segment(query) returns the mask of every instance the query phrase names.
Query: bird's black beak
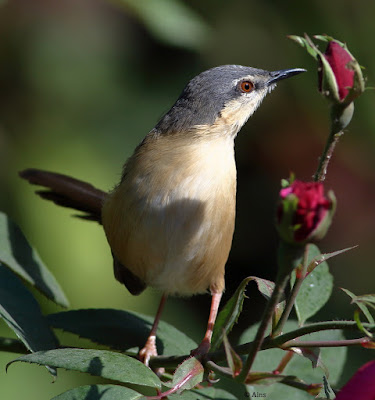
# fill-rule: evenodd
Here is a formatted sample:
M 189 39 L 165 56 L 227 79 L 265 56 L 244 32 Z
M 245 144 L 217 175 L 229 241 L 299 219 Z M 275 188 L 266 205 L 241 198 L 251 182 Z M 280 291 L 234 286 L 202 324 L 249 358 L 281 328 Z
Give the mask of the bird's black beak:
M 298 68 L 295 68 L 291 69 L 287 69 L 276 71 L 274 71 L 270 72 L 270 78 L 267 82 L 267 86 L 274 84 L 280 80 L 288 78 L 306 71 L 305 69 Z

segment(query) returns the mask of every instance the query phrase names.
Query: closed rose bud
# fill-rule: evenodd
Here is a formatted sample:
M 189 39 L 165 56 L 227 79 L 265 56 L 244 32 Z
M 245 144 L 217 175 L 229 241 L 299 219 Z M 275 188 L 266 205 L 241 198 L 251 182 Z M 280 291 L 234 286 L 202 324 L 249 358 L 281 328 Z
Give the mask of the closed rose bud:
M 297 244 L 302 244 L 307 242 L 321 239 L 325 234 L 331 222 L 335 209 L 335 198 L 331 190 L 325 197 L 323 184 L 319 182 L 304 182 L 296 180 L 288 186 L 280 189 L 280 202 L 277 213 L 277 228 L 281 237 L 287 242 Z
M 361 69 L 357 61 L 348 50 L 345 44 L 327 37 L 317 37 L 328 42 L 326 50 L 323 55 L 319 50 L 317 53 L 317 57 L 319 64 L 318 74 L 319 82 L 319 91 L 335 104 L 348 105 L 365 90 L 364 81 Z M 348 122 L 341 125 L 347 125 L 351 118 L 350 116 Z
M 323 55 L 325 59 L 328 63 L 334 78 L 333 82 L 337 85 L 332 90 L 338 94 L 338 100 L 343 101 L 348 94 L 350 89 L 353 88 L 354 82 L 354 71 L 350 63 L 355 60 L 348 51 L 336 41 L 330 41 L 324 54 Z M 324 67 L 321 60 L 319 71 L 319 89 L 324 95 L 323 88 L 323 73 Z
M 328 44 L 323 54 L 320 50 L 307 35 L 303 37 L 293 35 L 288 37 L 293 40 L 307 50 L 318 62 L 319 67 L 318 72 L 319 84 L 318 88 L 320 92 L 334 104 L 341 105 L 344 107 L 348 105 L 364 91 L 365 87 L 361 68 L 358 62 L 349 51 L 346 44 L 326 35 L 317 35 L 313 37 Z

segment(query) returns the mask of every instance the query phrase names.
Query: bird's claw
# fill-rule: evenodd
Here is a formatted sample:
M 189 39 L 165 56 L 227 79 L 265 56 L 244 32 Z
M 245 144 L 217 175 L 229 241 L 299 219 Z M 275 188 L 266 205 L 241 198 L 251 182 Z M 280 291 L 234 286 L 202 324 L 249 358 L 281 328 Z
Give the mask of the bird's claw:
M 149 362 L 151 357 L 156 356 L 158 355 L 156 345 L 156 338 L 154 335 L 150 335 L 152 336 L 149 336 L 146 342 L 144 347 L 140 350 L 138 354 L 138 358 L 147 366 L 149 366 Z

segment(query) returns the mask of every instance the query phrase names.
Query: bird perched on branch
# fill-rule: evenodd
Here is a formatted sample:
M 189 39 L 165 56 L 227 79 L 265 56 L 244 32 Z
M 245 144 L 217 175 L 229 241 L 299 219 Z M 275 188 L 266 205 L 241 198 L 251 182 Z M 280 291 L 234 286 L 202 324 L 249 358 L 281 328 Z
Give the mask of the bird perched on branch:
M 212 332 L 224 286 L 224 270 L 231 246 L 235 220 L 236 184 L 236 168 L 234 154 L 234 140 L 238 132 L 278 81 L 305 71 L 298 68 L 270 72 L 265 70 L 235 65 L 225 65 L 208 70 L 198 75 L 189 82 L 176 102 L 144 139 L 124 165 L 121 181 L 110 193 L 105 193 L 84 182 L 59 174 L 33 169 L 24 170 L 19 175 L 32 183 L 49 188 L 38 192 L 44 198 L 51 200 L 60 205 L 84 211 L 83 217 L 102 223 L 113 255 L 115 277 L 133 294 L 140 294 L 148 285 L 158 289 L 164 293 L 150 335 L 139 356 L 147 365 L 151 357 L 157 355 L 156 342 L 156 331 L 162 308 L 168 295 L 180 295 L 185 296 L 211 291 L 212 301 L 207 330 L 202 342 L 192 353 L 201 357 L 209 351 Z

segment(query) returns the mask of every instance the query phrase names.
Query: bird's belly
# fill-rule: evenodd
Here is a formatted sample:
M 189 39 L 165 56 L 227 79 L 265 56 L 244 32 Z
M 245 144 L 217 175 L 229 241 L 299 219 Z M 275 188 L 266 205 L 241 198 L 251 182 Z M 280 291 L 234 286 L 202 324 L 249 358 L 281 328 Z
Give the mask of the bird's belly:
M 204 163 L 194 164 L 192 168 L 176 168 L 171 172 L 153 170 L 152 173 L 136 175 L 123 182 L 110 196 L 103 208 L 103 223 L 111 249 L 123 265 L 147 284 L 170 294 L 187 295 L 204 292 L 209 288 L 213 291 L 222 291 L 224 287 L 224 269 L 230 249 L 233 235 L 235 214 L 236 175 L 233 152 L 227 151 L 224 158 L 219 154 L 215 154 L 214 160 L 210 160 L 205 153 Z
M 227 260 L 231 245 L 234 227 L 234 202 L 231 204 L 219 196 L 208 201 L 188 199 L 179 200 L 162 209 L 156 218 L 160 223 L 153 235 L 155 242 L 150 254 L 158 253 L 161 257 L 160 262 L 147 268 L 145 281 L 152 286 L 169 293 L 184 295 L 203 292 L 210 288 L 221 292 L 224 288 L 224 268 Z

